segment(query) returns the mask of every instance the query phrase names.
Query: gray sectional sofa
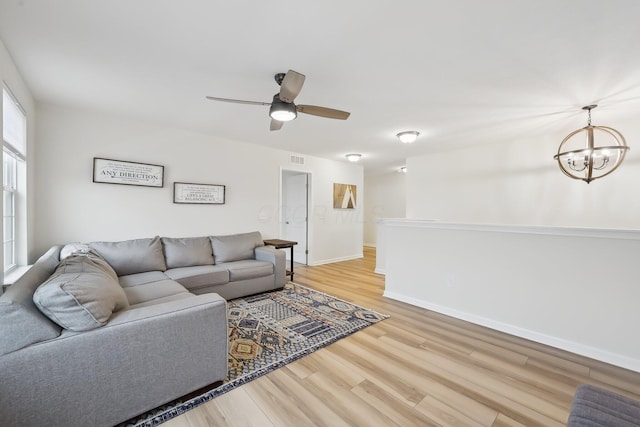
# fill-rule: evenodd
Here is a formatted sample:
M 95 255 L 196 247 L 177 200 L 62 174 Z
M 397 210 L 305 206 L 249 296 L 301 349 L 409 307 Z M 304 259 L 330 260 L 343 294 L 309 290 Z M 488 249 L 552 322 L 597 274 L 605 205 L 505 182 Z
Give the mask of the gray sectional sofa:
M 118 242 L 98 242 L 51 247 L 29 271 L 0 297 L 0 426 L 112 426 L 200 388 L 223 381 L 227 373 L 227 313 L 225 300 L 283 287 L 286 282 L 284 252 L 263 245 L 260 232 L 223 236 L 180 238 L 159 237 Z

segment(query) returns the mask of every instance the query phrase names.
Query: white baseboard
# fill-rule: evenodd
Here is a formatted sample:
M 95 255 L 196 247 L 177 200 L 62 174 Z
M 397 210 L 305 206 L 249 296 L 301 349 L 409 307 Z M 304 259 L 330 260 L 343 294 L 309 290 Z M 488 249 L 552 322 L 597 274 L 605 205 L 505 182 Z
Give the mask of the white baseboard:
M 378 268 L 375 268 L 374 272 L 378 274 L 385 275 L 386 275 L 386 270 Z
M 309 263 L 310 266 L 316 266 L 326 264 L 351 260 L 356 259 L 360 259 L 364 257 L 362 253 L 359 254 L 331 259 L 315 261 Z
M 459 319 L 512 335 L 527 339 L 594 359 L 640 373 L 640 360 L 635 359 L 593 347 L 519 327 L 461 311 L 403 295 L 398 293 L 385 291 L 383 296 Z

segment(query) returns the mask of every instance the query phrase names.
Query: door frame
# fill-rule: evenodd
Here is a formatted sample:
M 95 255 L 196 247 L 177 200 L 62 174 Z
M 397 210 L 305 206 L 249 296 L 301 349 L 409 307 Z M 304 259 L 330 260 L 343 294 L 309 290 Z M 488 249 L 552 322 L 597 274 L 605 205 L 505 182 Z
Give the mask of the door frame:
M 306 226 L 305 235 L 306 239 L 305 246 L 303 249 L 305 255 L 304 260 L 297 259 L 294 261 L 302 264 L 309 265 L 309 254 L 310 256 L 312 221 L 310 210 L 312 203 L 312 173 L 308 171 L 282 167 L 280 168 L 279 205 L 279 235 L 283 237 L 284 231 L 284 198 L 284 177 L 286 173 L 304 174 L 307 178 L 306 193 Z

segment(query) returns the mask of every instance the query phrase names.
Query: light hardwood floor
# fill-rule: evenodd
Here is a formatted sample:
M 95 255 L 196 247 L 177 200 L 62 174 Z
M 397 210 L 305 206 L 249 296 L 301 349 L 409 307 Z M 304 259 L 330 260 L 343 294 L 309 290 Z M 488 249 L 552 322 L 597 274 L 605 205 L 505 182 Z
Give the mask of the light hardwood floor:
M 375 274 L 375 248 L 364 248 L 364 259 L 313 267 L 296 267 L 295 282 L 387 314 L 391 317 L 226 394 L 166 423 L 167 427 L 204 426 L 481 426 L 564 426 L 566 422 L 571 401 L 578 383 L 592 383 L 640 400 L 640 374 L 619 368 L 382 297 L 385 276 Z

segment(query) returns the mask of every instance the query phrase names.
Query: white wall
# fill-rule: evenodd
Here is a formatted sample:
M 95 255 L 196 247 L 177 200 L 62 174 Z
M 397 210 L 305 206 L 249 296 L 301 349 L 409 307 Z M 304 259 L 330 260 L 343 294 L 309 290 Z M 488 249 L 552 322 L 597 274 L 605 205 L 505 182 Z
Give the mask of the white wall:
M 631 148 L 619 169 L 612 174 L 589 184 L 566 177 L 560 170 L 553 158 L 563 137 L 571 131 L 585 125 L 579 122 L 573 129 L 569 123 L 566 133 L 537 134 L 535 138 L 526 138 L 526 134 L 507 143 L 432 153 L 428 155 L 408 159 L 407 194 L 407 218 L 422 219 L 435 219 L 452 222 L 539 225 L 606 228 L 640 229 L 640 162 L 640 125 L 630 120 L 616 120 L 612 122 L 598 120 L 597 124 L 612 126 L 624 134 Z
M 635 302 L 639 299 L 637 279 L 640 275 L 636 261 L 640 248 L 637 235 L 634 240 L 581 237 L 556 237 L 553 232 L 531 235 L 484 232 L 473 229 L 491 224 L 521 226 L 640 230 L 640 130 L 637 120 L 622 116 L 614 121 L 598 119 L 594 124 L 611 126 L 621 131 L 631 147 L 623 164 L 613 174 L 588 184 L 564 176 L 553 158 L 563 137 L 584 124 L 582 115 L 560 133 L 547 129 L 524 131 L 510 139 L 496 131 L 496 141 L 510 141 L 475 147 L 471 138 L 464 147 L 453 149 L 432 140 L 433 152 L 407 159 L 407 218 L 417 221 L 415 227 L 382 227 L 377 249 L 382 259 L 377 260 L 377 270 L 386 274 L 386 295 L 397 299 L 632 369 L 640 372 L 640 349 L 631 326 L 640 322 Z M 472 224 L 457 230 L 437 230 L 448 223 Z
M 20 238 L 16 243 L 16 260 L 18 264 L 26 264 L 28 248 L 33 245 L 34 237 L 33 229 L 35 218 L 33 211 L 35 204 L 35 171 L 37 167 L 34 154 L 36 147 L 36 139 L 35 126 L 36 122 L 35 103 L 30 91 L 21 76 L 4 44 L 0 40 L 0 79 L 11 91 L 26 112 L 27 122 L 27 167 L 26 180 L 27 200 L 19 200 L 17 208 L 21 211 L 15 212 L 19 216 L 23 216 L 26 220 L 19 229 Z M 3 259 L 3 250 L 0 246 L 0 259 Z M 2 133 L 2 123 L 0 119 L 0 136 Z M 2 164 L 0 164 L 0 176 L 2 171 Z M 3 108 L 0 101 L 0 113 Z M 0 226 L 0 233 L 4 232 Z
M 408 220 L 382 220 L 386 258 L 386 283 L 385 296 L 620 366 L 640 372 L 640 347 L 636 327 L 640 322 L 640 313 L 638 309 L 640 266 L 637 260 L 640 249 L 640 232 L 566 228 L 474 225 Z
M 362 257 L 363 235 L 363 207 L 365 203 L 365 196 L 361 190 L 364 185 L 364 176 L 362 166 L 343 162 L 333 161 L 307 156 L 305 162 L 306 171 L 311 172 L 311 194 L 310 227 L 309 240 L 310 244 L 309 265 L 316 265 Z M 333 209 L 333 183 L 355 184 L 358 190 L 355 209 Z M 287 166 L 286 169 L 293 170 L 297 168 Z
M 381 218 L 404 218 L 406 210 L 406 173 L 391 172 L 389 173 L 370 175 L 365 175 L 364 180 L 364 192 L 365 196 L 364 217 L 364 245 L 376 247 L 377 243 L 377 220 Z
M 176 237 L 232 233 L 259 230 L 265 238 L 279 237 L 280 175 L 281 168 L 304 170 L 313 174 L 312 189 L 313 210 L 310 241 L 310 264 L 362 256 L 362 223 L 359 209 L 350 216 L 332 209 L 333 182 L 347 182 L 363 186 L 363 168 L 351 164 L 306 156 L 304 167 L 290 164 L 291 153 L 154 124 L 46 104 L 38 104 L 37 192 L 38 202 L 36 213 L 36 242 L 30 257 L 36 257 L 53 244 L 77 241 L 120 240 L 160 235 Z M 92 183 L 92 160 L 98 157 L 165 165 L 164 188 L 158 188 Z M 217 184 L 226 185 L 226 203 L 222 205 L 186 205 L 173 203 L 173 181 Z

